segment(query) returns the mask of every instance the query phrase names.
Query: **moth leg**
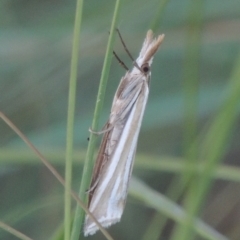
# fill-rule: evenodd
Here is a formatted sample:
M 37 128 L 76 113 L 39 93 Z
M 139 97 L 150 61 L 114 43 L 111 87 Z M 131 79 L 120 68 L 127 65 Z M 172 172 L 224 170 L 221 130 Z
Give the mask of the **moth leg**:
M 113 53 L 115 57 L 121 66 L 127 71 L 129 71 L 129 70 L 125 64 L 118 56 L 114 50 Z
M 96 187 L 99 181 L 100 177 L 98 177 L 95 181 L 93 185 L 87 190 L 84 192 L 87 194 L 93 191 Z
M 111 131 L 114 127 L 114 125 L 109 126 L 111 127 L 105 128 L 104 126 L 103 130 L 99 131 L 94 131 L 90 128 L 89 127 L 89 132 L 94 133 L 92 134 L 100 135 L 107 132 Z

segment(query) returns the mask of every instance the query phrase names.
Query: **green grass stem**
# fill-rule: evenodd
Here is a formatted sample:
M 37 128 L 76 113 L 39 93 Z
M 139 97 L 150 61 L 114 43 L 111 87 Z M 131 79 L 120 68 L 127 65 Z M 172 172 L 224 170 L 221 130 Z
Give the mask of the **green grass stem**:
M 66 146 L 66 156 L 65 179 L 65 183 L 66 181 L 65 190 L 64 216 L 64 239 L 69 240 L 71 233 L 71 220 L 72 222 L 71 213 L 71 200 L 72 200 L 70 192 L 71 189 L 72 177 L 73 141 L 74 133 L 74 120 L 75 112 L 76 96 L 77 76 L 78 64 L 78 60 L 80 41 L 80 33 L 82 14 L 83 4 L 83 0 L 77 0 L 75 20 L 73 38 L 71 66 L 70 72 L 69 89 L 68 109 L 67 122 Z
M 116 3 L 112 21 L 109 38 L 105 57 L 101 76 L 99 89 L 96 104 L 92 125 L 92 130 L 97 130 L 98 128 L 100 115 L 102 110 L 107 82 L 111 64 L 113 47 L 114 40 L 115 34 L 115 30 L 117 25 L 120 12 L 120 7 L 121 1 L 117 0 Z M 82 178 L 79 193 L 80 198 L 84 200 L 85 204 L 87 201 L 87 196 L 86 191 L 89 187 L 93 167 L 94 163 L 93 159 L 96 142 L 96 137 L 94 134 L 90 134 L 90 138 L 86 156 L 86 160 L 84 166 Z M 80 232 L 80 227 L 83 226 L 84 211 L 78 206 L 77 206 L 74 220 L 73 225 L 71 240 L 78 240 Z

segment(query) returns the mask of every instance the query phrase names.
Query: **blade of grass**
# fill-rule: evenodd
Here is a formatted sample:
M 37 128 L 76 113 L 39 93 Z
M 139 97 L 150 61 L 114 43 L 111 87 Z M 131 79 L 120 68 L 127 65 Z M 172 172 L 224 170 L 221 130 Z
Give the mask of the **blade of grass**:
M 206 197 L 207 193 L 210 188 L 212 179 L 215 171 L 224 154 L 227 149 L 228 144 L 227 143 L 229 135 L 232 130 L 237 117 L 238 112 L 238 108 L 240 100 L 240 53 L 239 55 L 234 68 L 233 71 L 230 84 L 230 90 L 224 103 L 221 108 L 219 113 L 213 122 L 208 131 L 202 145 L 201 154 L 200 158 L 207 160 L 204 162 L 202 174 L 199 177 L 198 181 L 194 183 L 196 191 L 195 195 L 191 194 L 188 195 L 188 206 L 187 206 L 190 216 L 196 216 L 198 213 Z M 192 224 L 191 217 L 188 217 L 188 220 L 185 225 L 181 228 L 177 234 L 179 238 L 179 233 L 182 238 L 177 239 L 189 239 L 189 235 L 194 239 L 194 234 L 192 231 Z
M 13 235 L 20 239 L 25 240 L 32 240 L 34 239 L 30 238 L 22 233 L 18 231 L 6 224 L 1 221 L 0 222 L 0 227 Z
M 69 89 L 68 110 L 67 123 L 66 146 L 66 157 L 65 178 L 66 182 L 65 189 L 64 217 L 64 239 L 69 240 L 71 233 L 71 196 L 70 192 L 72 181 L 72 173 L 73 145 L 74 123 L 75 108 L 76 96 L 77 74 L 78 64 L 78 57 L 80 41 L 80 31 L 82 16 L 83 0 L 77 0 L 75 20 L 74 27 L 73 39 L 72 52 L 71 64 L 69 84 Z
M 0 113 L 0 118 L 2 118 L 5 123 L 15 132 L 38 157 L 42 162 L 54 176 L 63 186 L 65 189 L 65 181 L 62 177 L 57 171 L 41 153 L 30 141 L 5 115 L 1 112 Z M 86 212 L 93 220 L 97 225 L 101 231 L 107 239 L 113 239 L 109 234 L 101 225 L 97 220 L 91 213 L 83 202 L 74 191 L 70 189 L 70 191 L 72 198 L 76 200 L 77 202 Z
M 176 173 L 180 174 L 181 172 L 186 171 L 184 161 L 182 158 L 167 156 L 158 156 L 142 154 L 137 154 L 136 159 L 136 164 L 133 166 L 137 169 L 157 172 Z M 9 164 L 29 164 L 34 165 L 39 164 L 39 161 L 35 161 L 34 155 L 28 151 L 22 149 L 10 148 L 0 148 L 0 163 Z M 223 180 L 227 181 L 240 182 L 240 167 L 236 166 L 230 166 L 222 164 L 216 168 L 216 171 L 214 171 L 213 176 L 216 180 Z M 49 161 L 54 164 L 62 166 L 65 163 L 63 158 L 64 152 L 62 149 L 56 148 L 56 149 L 44 152 L 44 154 Z M 75 164 L 83 164 L 84 160 L 85 153 L 81 151 L 75 151 L 73 158 Z M 188 171 L 194 171 L 199 174 L 197 175 L 202 174 L 203 168 L 203 159 L 200 159 L 197 165 L 191 170 L 189 167 Z M 147 158 L 150 161 L 146 161 Z
M 169 1 L 170 0 L 161 0 L 158 5 L 156 14 L 151 24 L 150 25 L 150 29 L 154 30 L 152 31 L 155 32 L 157 28 L 158 28 L 161 23 L 160 18 L 161 20 L 162 14 L 166 6 Z
M 105 92 L 112 59 L 113 45 L 115 35 L 115 31 L 117 24 L 120 12 L 120 7 L 121 1 L 117 0 L 116 3 L 112 21 L 109 38 L 105 57 L 101 76 L 99 88 L 93 120 L 92 125 L 92 130 L 98 130 L 99 120 L 100 114 L 102 110 Z M 84 200 L 85 204 L 87 201 L 87 196 L 86 191 L 89 187 L 94 161 L 93 163 L 93 158 L 96 142 L 96 136 L 90 132 L 90 138 L 86 156 L 86 160 L 84 165 L 82 179 L 80 186 L 79 193 L 80 198 Z M 77 206 L 74 219 L 71 240 L 78 240 L 80 232 L 80 226 L 82 226 L 84 214 L 84 211 L 78 206 Z
M 150 239 L 154 240 L 154 239 L 158 240 L 162 234 L 163 231 L 165 226 L 166 225 L 168 220 L 168 216 L 166 215 L 162 215 L 161 213 L 157 212 L 154 216 L 147 230 L 143 239 L 144 240 Z M 170 199 L 175 202 L 177 202 L 177 200 L 183 192 L 186 187 L 187 183 L 187 181 L 184 182 L 184 184 L 181 180 L 180 175 L 176 176 L 175 176 L 171 182 L 170 186 L 169 186 L 165 195 Z M 185 162 L 183 165 L 183 170 L 182 175 L 185 171 L 185 167 L 184 169 Z M 159 226 L 157 227 L 154 230 L 154 226 Z M 181 184 L 178 183 L 181 181 Z
M 180 174 L 181 172 L 186 171 L 184 161 L 182 158 L 167 156 L 158 156 L 142 154 L 137 154 L 136 159 L 136 164 L 133 166 L 137 169 L 157 172 L 176 173 Z M 39 164 L 39 161 L 35 161 L 34 155 L 28 151 L 22 149 L 10 148 L 0 148 L 0 163 L 9 164 L 29 164 L 34 165 Z M 212 176 L 217 180 L 223 180 L 227 181 L 240 182 L 240 167 L 236 166 L 221 165 L 217 167 Z M 63 156 L 65 152 L 61 149 L 56 148 L 56 149 L 49 151 L 45 151 L 44 154 L 49 161 L 53 164 L 63 166 L 64 162 Z M 81 151 L 75 151 L 73 158 L 75 164 L 83 164 L 84 160 L 85 153 Z M 187 170 L 196 172 L 201 175 L 203 170 L 203 159 L 200 159 L 198 164 L 191 170 L 190 168 Z M 147 158 L 150 161 L 146 161 Z
M 185 169 L 186 171 L 182 173 L 182 178 L 176 176 L 172 183 L 171 189 L 171 193 L 170 197 L 176 202 L 182 194 L 185 189 L 188 188 L 189 193 L 195 194 L 196 188 L 190 183 L 196 181 L 196 172 L 192 171 L 188 171 L 189 168 L 194 170 L 197 163 L 197 144 L 198 142 L 196 138 L 197 134 L 198 101 L 199 77 L 200 45 L 201 47 L 201 37 L 203 21 L 203 17 L 205 2 L 201 0 L 192 2 L 190 6 L 189 19 L 189 25 L 187 37 L 186 50 L 186 54 L 183 69 L 183 81 L 184 103 L 184 119 L 185 117 L 184 126 L 183 152 L 185 159 Z M 192 239 L 190 238 L 181 238 L 181 235 L 179 235 L 179 230 L 183 226 L 177 226 L 174 230 L 171 239 L 175 240 Z M 192 222 L 194 217 L 189 215 L 188 215 Z
M 130 192 L 132 196 L 139 200 L 143 202 L 149 207 L 153 208 L 157 211 L 180 223 L 184 224 L 187 219 L 187 213 L 179 206 L 170 200 L 160 193 L 154 190 L 144 183 L 138 179 L 133 176 L 130 183 Z M 227 238 L 208 225 L 202 221 L 196 218 L 194 218 L 193 222 L 193 226 L 196 232 L 201 236 L 207 239 L 216 240 L 227 240 Z
M 151 239 L 152 240 L 156 240 L 160 239 L 160 237 L 162 233 L 163 228 L 168 218 L 166 215 L 163 215 L 158 212 L 156 212 L 152 218 L 151 221 L 143 235 L 141 239 L 143 240 L 147 240 Z M 164 221 L 163 219 L 164 217 Z

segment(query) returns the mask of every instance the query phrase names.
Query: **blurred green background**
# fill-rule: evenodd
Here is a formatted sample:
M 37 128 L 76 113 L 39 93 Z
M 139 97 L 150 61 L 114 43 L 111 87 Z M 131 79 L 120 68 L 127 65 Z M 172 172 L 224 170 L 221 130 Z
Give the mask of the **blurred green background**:
M 188 152 L 194 139 L 203 139 L 231 90 L 230 82 L 239 53 L 240 27 L 240 0 L 227 1 L 211 0 L 200 1 L 174 0 L 167 1 L 163 10 L 159 11 L 160 1 L 125 0 L 122 5 L 118 26 L 128 48 L 134 57 L 137 57 L 147 30 L 153 25 L 156 34 L 165 33 L 165 39 L 153 62 L 150 94 L 139 138 L 134 174 L 140 178 L 153 188 L 164 194 L 168 191 L 171 181 L 180 171 L 173 172 L 170 168 L 154 171 L 137 163 L 139 158 L 146 162 L 154 158 L 159 162 L 171 159 L 182 162 L 189 157 Z M 27 136 L 32 142 L 54 165 L 64 176 L 64 167 L 63 162 L 65 155 L 68 90 L 73 30 L 76 3 L 72 1 L 55 1 L 0 0 L 0 110 L 10 118 Z M 0 219 L 34 239 L 51 239 L 63 221 L 63 188 L 22 141 L 5 123 L 0 121 Z M 91 125 L 96 98 L 115 2 L 104 0 L 99 1 L 89 0 L 84 2 L 80 44 L 74 143 L 76 154 L 73 174 L 74 178 L 74 188 L 77 192 L 82 171 L 82 164 L 88 141 L 88 129 Z M 204 221 L 231 239 L 240 239 L 240 198 L 239 183 L 217 179 L 212 186 L 200 215 Z M 136 200 L 130 193 L 122 221 L 111 228 L 110 232 L 117 239 L 141 239 L 154 215 L 154 211 Z M 224 164 L 239 166 L 239 125 L 238 120 L 231 125 L 221 158 Z M 116 88 L 125 71 L 113 58 L 101 121 L 101 127 L 106 122 Z M 117 37 L 113 48 L 128 67 L 131 68 L 131 62 Z M 158 239 L 170 239 L 173 229 L 173 221 L 168 221 Z M 17 239 L 1 229 L 0 239 Z M 100 233 L 88 239 L 105 239 Z M 193 239 L 204 239 L 196 235 Z

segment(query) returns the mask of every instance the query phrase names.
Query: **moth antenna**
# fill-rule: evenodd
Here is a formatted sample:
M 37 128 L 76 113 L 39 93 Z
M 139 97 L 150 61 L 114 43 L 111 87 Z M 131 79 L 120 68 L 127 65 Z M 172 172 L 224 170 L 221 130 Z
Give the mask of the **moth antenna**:
M 124 41 L 118 28 L 116 28 L 116 30 L 119 36 L 121 42 L 124 48 L 124 49 L 132 61 L 133 61 L 133 65 L 137 68 L 142 72 L 141 68 L 139 67 L 135 60 L 132 56 L 130 52 L 126 46 L 126 45 Z
M 121 42 L 126 52 L 132 61 L 135 62 L 135 59 L 134 59 L 126 46 L 125 42 L 124 41 L 118 28 L 116 28 L 116 30 L 119 36 Z

